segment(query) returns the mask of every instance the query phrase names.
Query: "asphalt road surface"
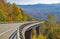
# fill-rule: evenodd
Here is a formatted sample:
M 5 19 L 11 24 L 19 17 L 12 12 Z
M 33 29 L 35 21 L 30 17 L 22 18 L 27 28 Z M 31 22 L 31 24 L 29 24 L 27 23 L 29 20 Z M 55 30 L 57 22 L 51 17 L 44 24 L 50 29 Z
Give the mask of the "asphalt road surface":
M 8 39 L 11 34 L 17 30 L 17 28 L 18 28 L 22 25 L 27 23 L 31 23 L 29 22 L 26 22 L 22 23 L 10 23 L 4 24 L 0 24 L 0 39 Z

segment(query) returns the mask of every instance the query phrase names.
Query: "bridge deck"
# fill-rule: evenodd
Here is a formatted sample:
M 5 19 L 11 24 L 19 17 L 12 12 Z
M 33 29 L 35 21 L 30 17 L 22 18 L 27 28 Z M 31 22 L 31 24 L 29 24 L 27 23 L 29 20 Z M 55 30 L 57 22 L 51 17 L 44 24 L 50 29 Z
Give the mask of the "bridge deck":
M 23 30 L 23 28 L 27 26 L 28 24 L 28 26 L 32 24 L 33 23 L 33 24 L 37 22 L 35 21 L 36 22 L 30 22 L 18 23 L 10 23 L 4 24 L 0 24 L 0 39 L 8 39 L 9 37 L 10 36 L 11 36 L 13 32 L 14 32 L 19 28 L 19 30 Z M 21 26 L 22 26 L 24 27 L 19 27 Z M 24 24 L 25 24 L 25 25 L 24 26 Z
M 4 23 L 0 24 L 0 39 L 8 39 L 9 36 L 18 29 L 21 25 L 29 23 L 35 22 L 37 21 L 30 21 L 32 22 L 27 22 L 15 23 L 8 23 L 2 24 Z

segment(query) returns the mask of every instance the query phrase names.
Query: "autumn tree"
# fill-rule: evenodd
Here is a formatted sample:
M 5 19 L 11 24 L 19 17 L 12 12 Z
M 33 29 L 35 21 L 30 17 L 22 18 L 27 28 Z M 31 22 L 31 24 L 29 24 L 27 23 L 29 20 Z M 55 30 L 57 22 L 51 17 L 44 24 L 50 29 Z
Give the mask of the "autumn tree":
M 31 39 L 37 39 L 36 28 L 33 28 L 32 31 L 31 35 Z
M 0 9 L 0 22 L 6 22 L 6 20 L 4 16 L 2 11 Z
M 21 11 L 20 10 L 16 4 L 14 2 L 13 6 L 13 10 L 12 15 L 14 21 L 21 21 L 22 19 Z

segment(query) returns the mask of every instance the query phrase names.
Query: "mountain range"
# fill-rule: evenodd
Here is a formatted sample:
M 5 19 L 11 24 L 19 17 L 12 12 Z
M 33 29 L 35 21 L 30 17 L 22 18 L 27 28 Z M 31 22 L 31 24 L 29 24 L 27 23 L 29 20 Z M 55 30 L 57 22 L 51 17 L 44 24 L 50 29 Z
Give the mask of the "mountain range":
M 17 6 L 23 9 L 21 10 L 23 10 L 29 15 L 33 17 L 42 19 L 43 20 L 47 19 L 47 15 L 49 14 L 53 14 L 56 18 L 58 21 L 59 19 L 59 17 L 58 17 L 60 13 L 60 3 L 58 4 L 41 4 L 29 5 L 19 5 Z

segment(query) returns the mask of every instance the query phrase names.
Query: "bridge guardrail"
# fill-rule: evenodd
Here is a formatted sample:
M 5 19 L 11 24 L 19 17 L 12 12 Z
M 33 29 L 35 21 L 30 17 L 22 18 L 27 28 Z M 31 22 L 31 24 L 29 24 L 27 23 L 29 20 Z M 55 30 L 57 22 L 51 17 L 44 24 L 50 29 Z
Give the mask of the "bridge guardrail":
M 8 38 L 9 39 L 14 39 L 14 38 L 16 35 L 17 34 L 17 30 Z

